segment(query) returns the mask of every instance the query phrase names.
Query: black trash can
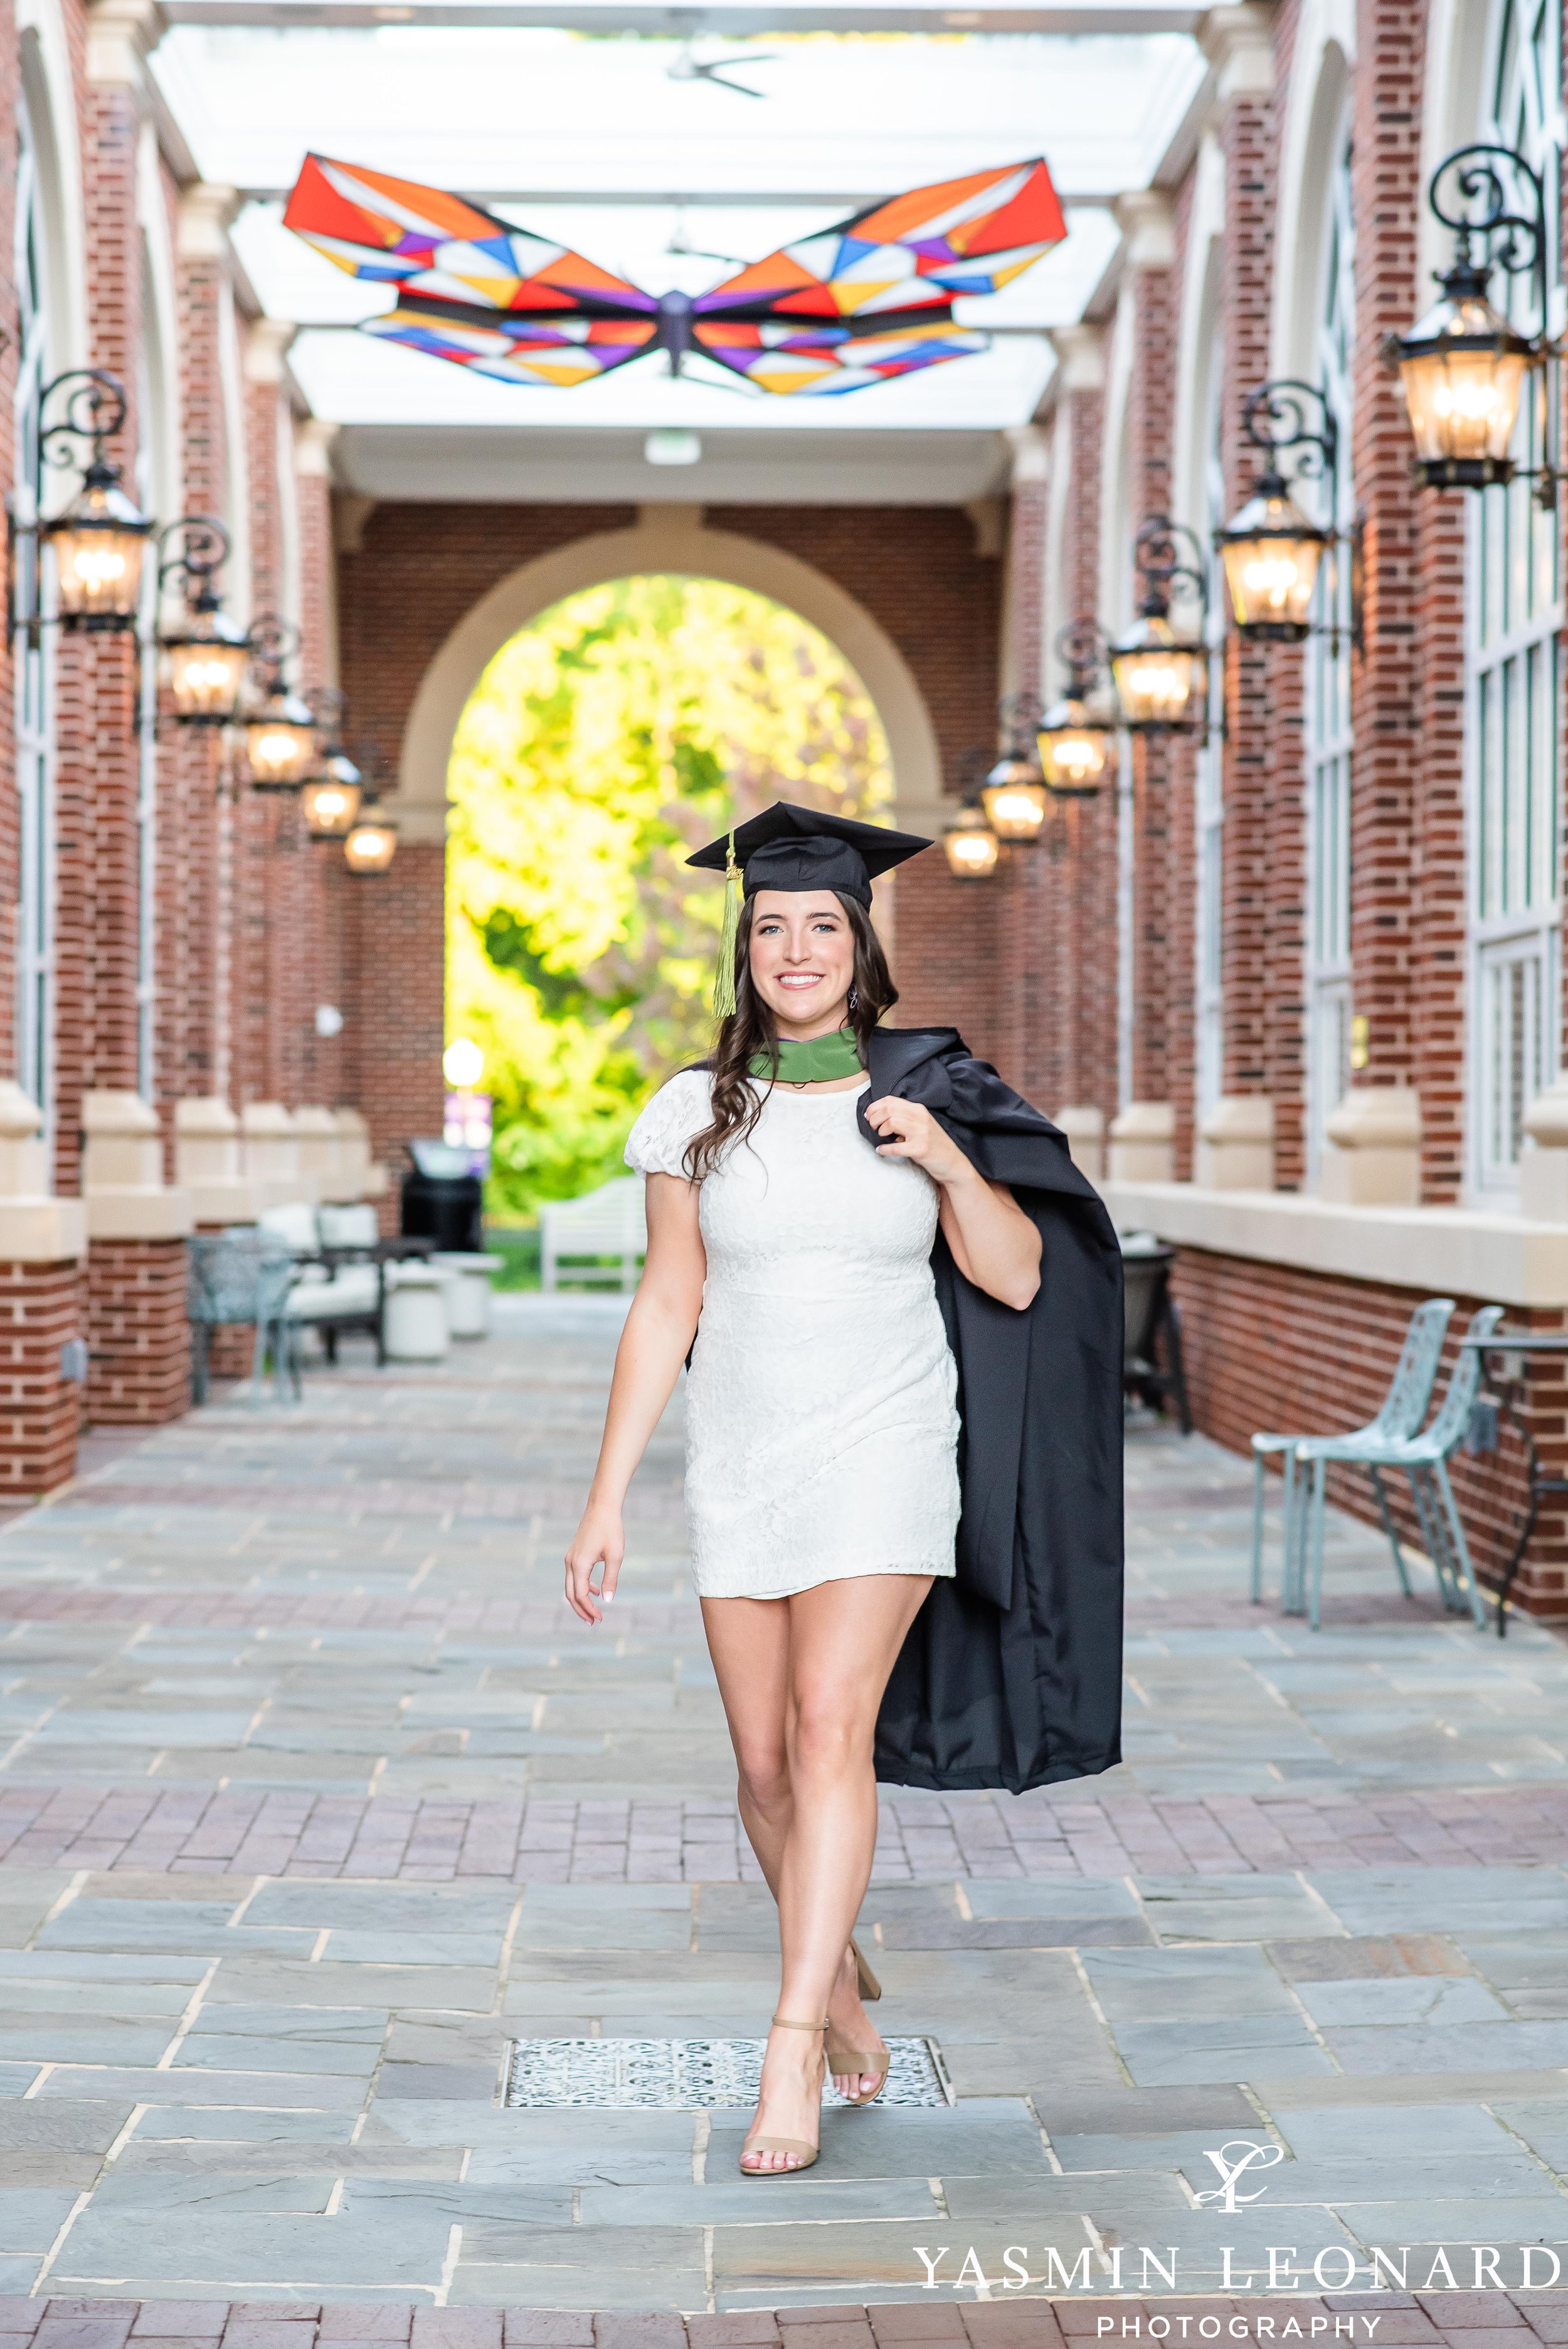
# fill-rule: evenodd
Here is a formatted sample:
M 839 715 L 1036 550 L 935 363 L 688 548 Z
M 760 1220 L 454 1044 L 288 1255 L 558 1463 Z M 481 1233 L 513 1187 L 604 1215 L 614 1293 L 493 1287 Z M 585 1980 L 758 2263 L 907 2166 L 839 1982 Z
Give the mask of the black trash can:
M 406 1146 L 413 1164 L 401 1184 L 401 1234 L 406 1237 L 429 1238 L 443 1251 L 477 1253 L 482 1249 L 482 1180 L 471 1171 L 471 1154 L 467 1148 L 434 1139 L 409 1141 Z

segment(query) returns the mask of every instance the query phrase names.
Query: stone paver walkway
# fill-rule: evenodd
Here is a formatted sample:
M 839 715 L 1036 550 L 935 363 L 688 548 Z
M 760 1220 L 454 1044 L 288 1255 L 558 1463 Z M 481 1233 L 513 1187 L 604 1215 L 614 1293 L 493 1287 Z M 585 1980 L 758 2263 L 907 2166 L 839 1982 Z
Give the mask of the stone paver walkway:
M 209 2349 L 341 2349 L 352 2339 L 478 2349 L 743 2349 L 811 2325 L 799 2349 L 871 2349 L 926 2337 L 987 2349 L 1056 2349 L 1059 2337 L 1235 2338 L 1568 2342 L 1549 2245 L 1568 2271 L 1568 1645 L 1524 1621 L 1501 1643 L 1398 1593 L 1381 1547 L 1348 1519 L 1333 1522 L 1322 1633 L 1246 1602 L 1247 1469 L 1201 1441 L 1140 1433 L 1130 1448 L 1128 1764 L 1101 1780 L 1020 1798 L 889 1794 L 864 1930 L 884 1980 L 883 2030 L 936 2043 L 956 2101 L 825 2115 L 823 2160 L 806 2177 L 758 2183 L 737 2174 L 740 2108 L 507 2108 L 500 2089 L 514 2039 L 700 2040 L 759 2033 L 775 1987 L 770 1909 L 737 1831 L 727 1737 L 684 1567 L 676 1411 L 660 1432 L 636 1497 L 623 1592 L 604 1632 L 586 1632 L 562 1606 L 559 1558 L 590 1469 L 619 1309 L 608 1300 L 500 1299 L 502 1333 L 440 1370 L 316 1373 L 299 1410 L 225 1401 L 105 1464 L 0 1536 L 0 2323 L 54 2349 L 179 2342 Z

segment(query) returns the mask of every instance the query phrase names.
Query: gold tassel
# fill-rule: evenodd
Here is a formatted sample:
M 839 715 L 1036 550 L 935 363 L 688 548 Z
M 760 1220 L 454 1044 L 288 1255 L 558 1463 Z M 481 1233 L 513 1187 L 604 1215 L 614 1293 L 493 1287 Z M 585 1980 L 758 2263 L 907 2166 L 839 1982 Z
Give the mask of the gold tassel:
M 721 1020 L 733 1017 L 737 1009 L 736 968 L 739 916 L 742 894 L 742 874 L 735 858 L 733 826 L 728 834 L 724 901 L 718 957 L 713 993 L 713 1007 L 716 1017 Z

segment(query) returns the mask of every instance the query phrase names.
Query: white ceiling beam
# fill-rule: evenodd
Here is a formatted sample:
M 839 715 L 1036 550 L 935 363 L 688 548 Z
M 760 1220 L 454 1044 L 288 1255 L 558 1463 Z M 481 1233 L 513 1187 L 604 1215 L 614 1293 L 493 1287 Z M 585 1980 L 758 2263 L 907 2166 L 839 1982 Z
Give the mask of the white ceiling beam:
M 733 38 L 785 32 L 954 32 L 1133 36 L 1193 33 L 1204 17 L 1217 12 L 1186 0 L 982 0 L 975 7 L 941 5 L 941 0 L 708 0 L 708 5 L 668 5 L 658 0 L 164 0 L 170 24 L 267 27 L 321 26 L 371 29 L 387 23 L 462 27 L 547 27 L 603 33 L 637 32 L 682 39 L 702 36 Z
M 830 208 L 854 213 L 897 191 L 857 189 L 848 191 L 796 186 L 773 189 L 716 190 L 661 189 L 585 190 L 556 184 L 551 187 L 484 187 L 467 181 L 454 191 L 478 206 L 611 208 L 625 212 L 640 207 L 675 208 L 688 213 L 710 207 L 800 211 Z M 1084 191 L 1060 174 L 1055 176 L 1057 191 L 1068 209 L 1111 210 L 1124 191 L 1114 187 Z M 240 191 L 245 202 L 280 202 L 291 192 L 286 186 L 245 186 Z

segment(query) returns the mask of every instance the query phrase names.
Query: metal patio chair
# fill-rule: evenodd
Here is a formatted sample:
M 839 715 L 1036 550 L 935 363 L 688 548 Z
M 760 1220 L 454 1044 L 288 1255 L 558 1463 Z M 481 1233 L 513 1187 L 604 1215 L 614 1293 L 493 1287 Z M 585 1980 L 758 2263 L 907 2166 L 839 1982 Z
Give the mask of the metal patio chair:
M 1170 1289 L 1170 1274 L 1177 1254 L 1173 1247 L 1144 1242 L 1139 1234 L 1122 1237 L 1124 1317 L 1123 1393 L 1152 1405 L 1173 1400 L 1182 1435 L 1193 1433 L 1184 1373 L 1180 1309 Z
M 1254 1603 L 1261 1602 L 1265 1458 L 1283 1457 L 1284 1503 L 1281 1588 L 1281 1607 L 1285 1613 L 1300 1612 L 1297 1584 L 1296 1468 L 1304 1448 L 1320 1441 L 1351 1445 L 1404 1439 L 1417 1434 L 1426 1414 L 1455 1299 L 1435 1299 L 1419 1305 L 1411 1315 L 1390 1386 L 1374 1420 L 1339 1437 L 1320 1439 L 1276 1433 L 1255 1433 L 1250 1440 L 1253 1459 L 1253 1498 L 1250 1595 Z M 1397 1534 L 1377 1466 L 1368 1464 L 1383 1528 L 1388 1538 L 1402 1587 L 1409 1588 Z
M 1440 1406 L 1428 1429 L 1403 1439 L 1359 1437 L 1306 1439 L 1295 1448 L 1296 1465 L 1312 1470 L 1310 1495 L 1301 1512 L 1297 1597 L 1304 1599 L 1311 1628 L 1319 1628 L 1323 1563 L 1326 1469 L 1334 1460 L 1367 1466 L 1374 1476 L 1403 1592 L 1411 1594 L 1408 1578 L 1382 1492 L 1378 1473 L 1384 1469 L 1402 1470 L 1409 1478 L 1414 1506 L 1445 1609 L 1470 1613 L 1479 1629 L 1486 1619 L 1446 1463 L 1466 1436 L 1484 1371 L 1484 1359 L 1475 1341 L 1491 1336 L 1506 1309 L 1489 1305 L 1473 1315 Z
M 188 1314 L 193 1330 L 192 1397 L 198 1404 L 208 1400 L 211 1331 L 220 1326 L 253 1326 L 256 1330 L 249 1400 L 260 1403 L 264 1369 L 270 1355 L 277 1400 L 285 1400 L 285 1383 L 298 1400 L 302 1392 L 298 1332 L 286 1315 L 287 1299 L 297 1273 L 292 1252 L 263 1234 L 242 1228 L 220 1234 L 197 1235 L 189 1243 Z

